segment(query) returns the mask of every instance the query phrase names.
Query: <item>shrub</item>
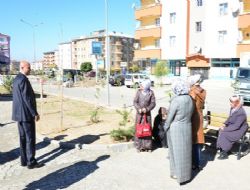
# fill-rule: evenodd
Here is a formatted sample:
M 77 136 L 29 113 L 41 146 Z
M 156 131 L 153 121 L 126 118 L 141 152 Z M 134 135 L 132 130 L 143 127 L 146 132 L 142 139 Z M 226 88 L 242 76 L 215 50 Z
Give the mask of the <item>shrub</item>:
M 100 122 L 99 117 L 101 107 L 96 107 L 90 114 L 90 120 L 92 123 L 96 123 Z
M 116 141 L 125 141 L 127 142 L 131 140 L 134 136 L 135 131 L 134 126 L 129 127 L 131 128 L 126 129 L 122 129 L 120 128 L 112 130 L 110 133 L 111 138 Z
M 3 85 L 6 90 L 10 93 L 12 93 L 13 85 L 14 77 L 10 75 L 8 75 L 4 77 L 3 81 Z
M 122 116 L 122 121 L 119 122 L 119 125 L 122 126 L 126 126 L 128 122 L 130 122 L 129 118 L 132 111 L 132 109 L 131 109 L 128 111 L 124 105 L 124 108 L 121 110 L 116 110 L 116 112 Z

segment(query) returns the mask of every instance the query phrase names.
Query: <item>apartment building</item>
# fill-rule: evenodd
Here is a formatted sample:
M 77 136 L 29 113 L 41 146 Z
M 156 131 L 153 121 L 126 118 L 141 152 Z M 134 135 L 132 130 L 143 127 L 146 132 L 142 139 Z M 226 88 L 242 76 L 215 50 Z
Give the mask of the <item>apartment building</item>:
M 9 71 L 10 67 L 10 36 L 6 35 L 0 33 L 0 73 L 5 73 Z
M 72 69 L 72 53 L 71 42 L 63 42 L 65 43 L 61 43 L 58 45 L 58 49 L 59 65 L 59 69 Z
M 235 0 L 214 0 L 210 1 L 206 0 L 198 0 L 196 1 L 190 1 L 190 5 L 189 38 L 187 61 L 187 67 L 189 68 L 190 74 L 199 73 L 203 74 L 204 78 L 213 77 L 222 77 L 222 73 L 224 77 L 230 77 L 234 68 L 239 66 L 239 59 L 237 56 L 236 52 L 239 34 L 238 31 L 238 20 L 239 2 Z
M 162 10 L 161 25 L 162 29 L 161 44 L 161 50 L 162 54 L 161 59 L 168 60 L 169 65 L 171 69 L 171 72 L 175 75 L 180 75 L 180 71 L 182 70 L 182 75 L 186 66 L 186 55 L 188 54 L 187 43 L 187 36 L 189 33 L 187 22 L 188 17 L 187 16 L 187 0 L 169 0 L 167 1 L 161 1 L 162 5 Z
M 72 40 L 72 61 L 74 69 L 80 69 L 80 65 L 85 62 L 91 62 L 94 70 L 96 68 L 96 64 L 98 64 L 98 68 L 105 68 L 104 59 L 105 61 L 105 43 L 106 35 L 105 30 L 93 31 L 89 36 L 81 37 L 77 39 Z M 129 67 L 132 63 L 133 58 L 134 54 L 134 47 L 133 49 L 134 42 L 134 38 L 128 35 L 116 32 L 109 32 L 110 58 L 110 67 L 115 70 L 119 70 L 123 67 Z M 92 54 L 92 42 L 100 42 L 102 45 L 102 54 L 98 56 Z
M 250 1 L 248 0 L 241 0 L 240 3 L 240 12 L 238 26 L 240 34 L 239 41 L 239 42 L 237 45 L 237 56 L 240 57 L 242 63 L 243 62 L 247 62 L 249 67 L 250 65 Z M 245 66 L 247 65 L 243 65 L 241 66 Z
M 49 52 L 44 52 L 43 55 L 43 67 L 46 68 L 50 68 L 55 66 L 55 51 L 47 51 Z
M 140 22 L 140 27 L 136 29 L 135 36 L 140 41 L 140 45 L 139 49 L 135 51 L 135 59 L 147 60 L 158 59 L 167 60 L 173 74 L 185 76 L 196 73 L 201 73 L 205 78 L 212 77 L 218 77 L 223 74 L 226 77 L 231 76 L 232 72 L 239 64 L 239 57 L 237 54 L 237 46 L 239 38 L 238 25 L 240 4 L 239 0 L 163 0 L 159 1 L 151 0 L 141 0 L 141 7 L 135 11 L 135 19 Z M 159 56 L 154 55 L 156 50 Z M 247 11 L 246 7 L 243 11 Z M 243 4 L 245 5 L 247 1 Z
M 140 8 L 139 6 L 135 11 L 135 19 L 139 22 L 139 26 L 140 27 L 136 28 L 135 35 L 135 39 L 139 41 L 138 45 L 135 46 L 135 51 L 134 60 L 138 62 L 141 67 L 146 68 L 151 68 L 155 64 L 158 59 L 162 59 L 161 39 L 162 35 L 162 30 L 161 25 L 163 25 L 166 23 L 161 23 L 162 9 L 162 5 L 160 1 L 152 0 L 141 0 Z

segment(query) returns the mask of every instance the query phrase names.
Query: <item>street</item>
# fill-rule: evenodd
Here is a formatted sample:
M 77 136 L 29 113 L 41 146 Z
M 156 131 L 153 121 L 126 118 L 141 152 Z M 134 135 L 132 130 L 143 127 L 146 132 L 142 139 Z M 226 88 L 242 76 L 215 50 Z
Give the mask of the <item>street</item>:
M 230 86 L 232 81 L 228 80 L 205 80 L 201 85 L 207 90 L 207 96 L 206 100 L 207 104 L 207 108 L 206 109 L 212 112 L 217 113 L 225 113 L 225 114 L 229 113 L 229 99 L 233 94 L 233 88 Z M 72 88 L 64 88 L 63 92 L 65 97 L 73 98 L 79 100 L 95 103 L 102 105 L 107 106 L 107 87 L 99 87 L 100 91 L 99 94 L 100 94 L 99 98 L 95 98 L 96 91 L 96 87 L 85 88 L 77 87 Z M 129 88 L 123 86 L 117 87 L 119 86 L 110 86 L 110 106 L 116 108 L 120 108 L 124 106 L 124 103 L 128 107 L 133 107 L 133 99 L 135 95 L 137 89 Z M 157 86 L 152 88 L 155 94 L 156 98 L 156 107 L 153 111 L 153 115 L 157 114 L 159 107 L 163 106 L 168 108 L 169 102 L 169 97 L 167 93 L 172 87 L 168 85 L 161 87 Z M 44 92 L 60 96 L 61 91 L 59 86 L 51 85 L 44 85 Z M 37 83 L 33 83 L 34 89 L 38 92 L 40 92 L 40 87 Z M 250 105 L 244 106 L 244 107 L 248 115 L 250 115 Z

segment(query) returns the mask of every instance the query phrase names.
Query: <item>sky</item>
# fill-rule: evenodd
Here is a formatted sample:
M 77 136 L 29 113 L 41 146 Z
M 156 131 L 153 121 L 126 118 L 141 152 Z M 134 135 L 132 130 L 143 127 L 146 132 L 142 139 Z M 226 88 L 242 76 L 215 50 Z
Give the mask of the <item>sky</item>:
M 43 52 L 51 51 L 59 48 L 57 43 L 69 41 L 80 36 L 88 35 L 92 32 L 98 30 L 105 29 L 105 0 L 7 0 L 0 0 L 0 18 L 1 16 L 0 33 L 1 33 L 11 36 L 11 60 L 23 60 L 34 61 L 33 35 L 33 30 L 35 33 L 36 60 L 42 59 Z M 136 24 L 134 16 L 133 4 L 139 6 L 141 0 L 107 0 L 108 4 L 108 30 L 111 31 L 122 32 L 126 34 L 134 36 Z M 33 27 L 20 21 L 21 19 L 33 25 L 37 25 L 37 27 Z

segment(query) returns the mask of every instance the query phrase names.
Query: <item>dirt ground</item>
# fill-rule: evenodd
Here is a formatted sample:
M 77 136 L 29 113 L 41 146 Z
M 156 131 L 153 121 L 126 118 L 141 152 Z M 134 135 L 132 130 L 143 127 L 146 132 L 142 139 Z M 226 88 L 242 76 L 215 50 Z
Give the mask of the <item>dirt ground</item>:
M 59 138 L 63 141 L 77 141 L 84 144 L 106 144 L 117 143 L 112 140 L 109 134 L 111 130 L 121 128 L 128 128 L 134 124 L 133 114 L 131 114 L 129 119 L 130 121 L 126 127 L 118 125 L 122 120 L 122 116 L 120 115 L 114 110 L 109 109 L 101 107 L 99 110 L 99 118 L 100 122 L 94 123 L 90 121 L 91 114 L 95 109 L 95 105 L 84 102 L 66 99 L 63 100 L 63 114 L 61 114 L 61 99 L 57 97 L 50 96 L 43 98 L 42 104 L 38 99 L 38 110 L 41 115 L 41 120 L 37 124 L 37 131 L 41 134 L 51 138 Z

